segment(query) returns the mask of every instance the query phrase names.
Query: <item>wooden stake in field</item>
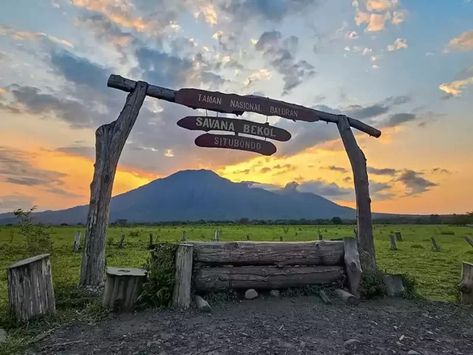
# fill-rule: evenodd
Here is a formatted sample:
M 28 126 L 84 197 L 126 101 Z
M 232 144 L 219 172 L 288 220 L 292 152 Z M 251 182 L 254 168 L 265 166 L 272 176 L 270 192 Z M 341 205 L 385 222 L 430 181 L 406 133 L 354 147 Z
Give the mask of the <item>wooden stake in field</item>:
M 431 237 L 432 246 L 432 250 L 435 252 L 440 252 L 441 250 L 441 249 L 434 237 Z
M 390 250 L 397 250 L 397 242 L 396 238 L 394 234 L 391 234 L 390 237 Z
M 80 248 L 81 231 L 77 231 L 75 234 L 74 238 L 73 247 L 73 252 L 78 252 Z
M 473 247 L 473 239 L 467 236 L 464 237 L 466 238 L 464 238 L 467 243 L 471 246 Z
M 400 231 L 396 231 L 395 234 L 396 240 L 399 241 L 403 241 L 402 235 Z
M 463 262 L 462 269 L 462 280 L 459 286 L 460 291 L 461 295 L 461 304 L 473 304 L 473 264 L 465 262 Z

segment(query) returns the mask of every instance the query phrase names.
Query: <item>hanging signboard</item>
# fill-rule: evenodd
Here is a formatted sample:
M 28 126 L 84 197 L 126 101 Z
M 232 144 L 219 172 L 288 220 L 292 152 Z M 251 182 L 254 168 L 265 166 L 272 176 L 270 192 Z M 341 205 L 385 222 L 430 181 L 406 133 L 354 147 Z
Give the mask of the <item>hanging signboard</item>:
M 220 131 L 225 131 L 251 135 L 282 141 L 287 141 L 291 138 L 291 134 L 286 130 L 266 124 L 257 123 L 246 120 L 237 119 L 222 117 L 192 116 L 188 116 L 176 122 L 178 126 L 191 130 L 196 130 L 209 131 L 213 130 Z
M 313 122 L 319 119 L 315 111 L 298 105 L 253 95 L 242 96 L 234 94 L 227 94 L 197 89 L 187 88 L 178 90 L 175 94 L 175 102 L 190 107 L 207 109 L 215 111 L 235 114 L 239 115 L 245 112 L 253 112 L 269 116 L 278 116 L 294 120 L 300 120 L 309 122 Z
M 200 147 L 215 148 L 223 148 L 255 152 L 260 154 L 269 156 L 276 152 L 276 147 L 270 142 L 257 139 L 233 135 L 221 135 L 209 134 L 208 133 L 198 136 L 195 140 L 195 144 Z

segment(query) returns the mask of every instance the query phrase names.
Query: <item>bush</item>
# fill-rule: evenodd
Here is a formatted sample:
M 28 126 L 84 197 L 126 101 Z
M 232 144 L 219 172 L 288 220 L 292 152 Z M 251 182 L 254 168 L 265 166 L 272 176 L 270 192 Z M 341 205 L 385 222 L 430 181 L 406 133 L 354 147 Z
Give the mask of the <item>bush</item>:
M 144 267 L 148 272 L 148 279 L 143 286 L 143 290 L 139 298 L 140 303 L 159 308 L 163 308 L 170 307 L 172 302 L 172 294 L 175 282 L 175 257 L 178 245 L 169 243 L 160 243 L 156 245 Z
M 34 224 L 32 220 L 31 214 L 35 209 L 37 207 L 33 207 L 29 210 L 25 211 L 21 209 L 17 209 L 14 214 L 18 220 L 19 234 L 26 238 L 26 247 L 28 252 L 32 254 L 36 254 L 48 252 L 51 252 L 53 244 L 49 233 L 47 227 L 40 224 Z
M 384 296 L 385 292 L 386 294 L 384 283 L 384 275 L 382 271 L 377 270 L 375 271 L 366 271 L 362 273 L 360 285 L 360 296 L 365 299 L 371 299 Z
M 420 297 L 416 290 L 416 285 L 417 283 L 415 278 L 407 274 L 402 274 L 401 276 L 402 280 L 405 290 L 403 297 L 409 299 L 419 298 Z

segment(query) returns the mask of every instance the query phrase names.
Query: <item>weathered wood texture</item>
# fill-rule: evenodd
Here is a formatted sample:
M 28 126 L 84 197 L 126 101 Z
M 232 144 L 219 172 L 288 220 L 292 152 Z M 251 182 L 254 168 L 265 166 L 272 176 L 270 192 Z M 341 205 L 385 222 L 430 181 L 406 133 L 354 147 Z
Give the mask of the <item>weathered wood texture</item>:
M 354 295 L 347 291 L 342 289 L 336 289 L 335 292 L 336 295 L 342 300 L 346 303 L 354 305 L 358 305 L 359 303 L 359 298 L 355 297 Z
M 91 191 L 85 237 L 85 243 L 81 267 L 80 284 L 84 286 L 97 286 L 103 283 L 103 274 L 105 266 L 105 254 L 106 232 L 109 216 L 109 207 L 115 174 L 120 155 L 131 130 L 135 122 L 146 95 L 148 85 L 144 82 L 137 82 L 133 90 L 128 96 L 124 107 L 117 120 L 111 123 L 99 127 L 96 132 L 96 158 L 93 179 L 90 187 Z
M 279 267 L 275 266 L 236 266 L 234 267 L 204 267 L 196 270 L 194 274 L 194 284 L 196 291 L 210 291 L 230 289 L 246 289 L 250 288 L 261 289 L 274 289 L 294 287 L 301 287 L 307 285 L 326 285 L 335 283 L 340 284 L 344 281 L 344 271 L 342 266 L 302 266 L 298 267 L 290 266 Z
M 176 253 L 176 263 L 175 284 L 173 292 L 173 306 L 179 308 L 185 309 L 190 307 L 191 301 L 192 272 L 193 262 L 193 244 L 180 244 Z
M 197 309 L 202 312 L 211 312 L 211 308 L 208 302 L 200 296 L 199 295 L 195 295 L 194 298 Z
M 396 240 L 399 241 L 403 241 L 402 235 L 400 231 L 396 231 L 395 234 Z
M 193 243 L 194 247 L 194 257 L 196 262 L 213 264 L 254 265 L 343 265 L 344 246 L 343 242 L 320 241 L 318 242 L 237 242 L 213 243 L 197 242 Z
M 105 288 L 102 302 L 104 307 L 112 309 L 114 311 L 130 311 L 134 309 L 137 299 L 141 292 L 143 283 L 146 279 L 146 270 L 134 268 L 125 268 L 107 267 Z
M 383 280 L 386 290 L 386 294 L 391 297 L 399 297 L 404 295 L 405 291 L 405 287 L 404 287 L 402 275 L 390 274 L 385 274 L 383 278 Z
M 394 234 L 392 234 L 389 236 L 390 240 L 390 250 L 397 250 L 397 240 Z
M 22 260 L 7 267 L 8 290 L 9 304 L 10 310 L 15 319 L 21 321 L 26 321 L 38 316 L 55 313 L 55 300 L 52 279 L 51 266 L 48 253 Z
M 463 262 L 462 267 L 462 279 L 460 285 L 459 284 L 461 303 L 464 304 L 473 304 L 473 264 L 471 263 Z
M 80 245 L 81 233 L 82 232 L 78 231 L 75 233 L 73 245 L 73 250 L 74 252 L 78 252 L 80 249 Z
M 347 275 L 348 285 L 351 293 L 357 297 L 359 297 L 359 287 L 361 278 L 362 270 L 358 250 L 357 243 L 356 239 L 352 238 L 344 238 L 344 260 L 345 268 Z
M 337 124 L 342 140 L 350 161 L 353 173 L 356 199 L 357 223 L 358 239 L 360 258 L 361 264 L 363 271 L 372 271 L 376 269 L 375 246 L 374 248 L 372 221 L 371 202 L 369 191 L 369 184 L 367 171 L 366 158 L 363 152 L 358 145 L 349 123 L 347 117 L 340 115 Z

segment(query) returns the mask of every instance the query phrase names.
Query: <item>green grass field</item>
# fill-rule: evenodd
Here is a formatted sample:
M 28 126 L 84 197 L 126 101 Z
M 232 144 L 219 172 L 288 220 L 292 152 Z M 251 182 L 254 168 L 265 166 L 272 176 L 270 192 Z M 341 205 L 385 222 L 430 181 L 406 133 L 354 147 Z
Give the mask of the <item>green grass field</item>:
M 464 236 L 473 234 L 473 228 L 444 225 L 375 225 L 374 230 L 378 265 L 383 270 L 394 273 L 406 273 L 416 278 L 420 295 L 432 300 L 455 301 L 457 296 L 456 287 L 459 281 L 462 261 L 473 262 L 473 249 L 464 240 Z M 221 230 L 220 241 L 246 240 L 248 234 L 251 240 L 278 241 L 282 235 L 285 241 L 316 240 L 319 229 L 325 239 L 340 238 L 353 235 L 353 226 L 317 226 L 233 225 L 210 226 L 200 225 L 173 226 L 113 227 L 109 229 L 107 247 L 107 266 L 143 266 L 149 253 L 147 249 L 150 232 L 159 237 L 159 241 L 179 241 L 184 230 L 188 240 L 212 240 L 215 229 Z M 73 235 L 78 230 L 84 231 L 75 227 L 52 227 L 48 229 L 53 241 L 52 263 L 55 292 L 58 300 L 76 286 L 79 278 L 80 253 L 72 253 Z M 30 256 L 26 251 L 26 242 L 15 227 L 0 227 L 0 267 L 4 270 L 11 263 Z M 2 271 L 0 279 L 0 309 L 5 309 L 7 302 L 6 272 Z M 398 251 L 389 251 L 389 234 L 395 231 L 401 231 L 404 241 L 398 243 Z M 435 237 L 443 250 L 435 253 L 431 250 L 431 237 Z M 123 250 L 117 247 L 121 234 L 126 234 L 126 246 Z

